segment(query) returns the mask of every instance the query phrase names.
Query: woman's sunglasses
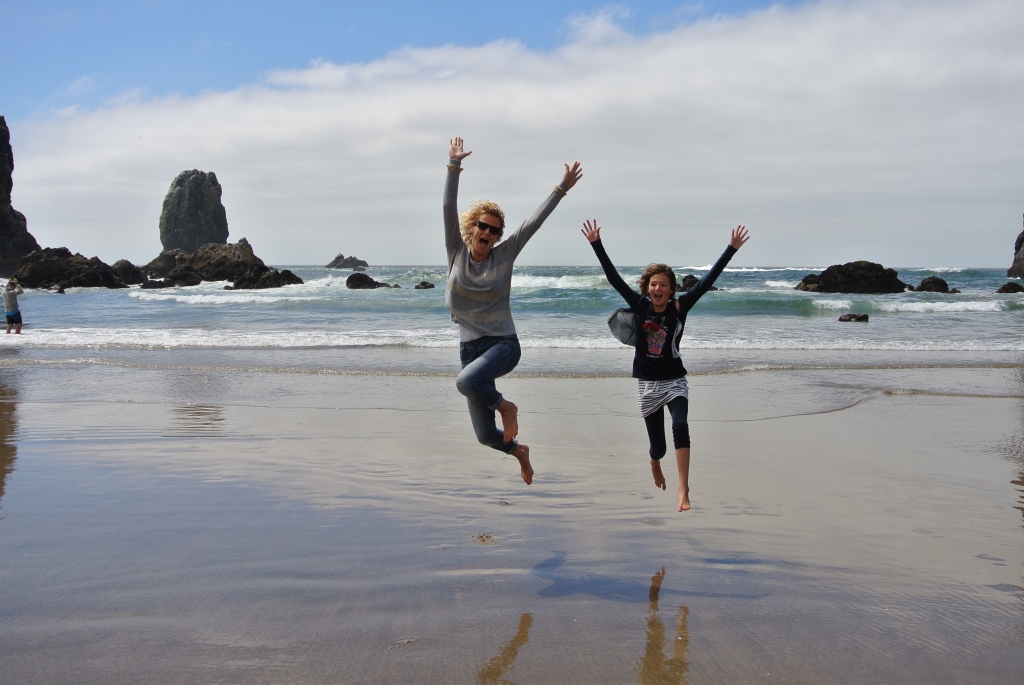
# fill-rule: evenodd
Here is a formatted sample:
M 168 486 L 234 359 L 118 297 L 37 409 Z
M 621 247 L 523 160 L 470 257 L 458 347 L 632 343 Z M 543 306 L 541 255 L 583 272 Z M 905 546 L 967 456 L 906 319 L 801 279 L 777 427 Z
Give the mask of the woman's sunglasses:
M 482 221 L 476 221 L 476 227 L 481 230 L 489 231 L 492 235 L 499 236 L 501 235 L 503 229 L 501 227 L 492 225 Z

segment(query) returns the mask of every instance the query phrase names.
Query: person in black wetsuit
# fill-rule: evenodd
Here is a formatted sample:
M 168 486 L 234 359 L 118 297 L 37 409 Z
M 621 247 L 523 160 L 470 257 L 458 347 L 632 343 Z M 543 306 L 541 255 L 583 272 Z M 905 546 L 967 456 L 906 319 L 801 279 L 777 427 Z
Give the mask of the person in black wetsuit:
M 746 228 L 742 225 L 733 230 L 726 250 L 709 272 L 695 285 L 679 297 L 675 297 L 676 279 L 672 269 L 664 264 L 651 264 L 644 271 L 639 282 L 640 293 L 630 288 L 617 272 L 603 247 L 597 222 L 588 220 L 581 231 L 591 244 L 609 281 L 636 314 L 635 327 L 635 351 L 632 376 L 638 379 L 638 402 L 645 421 L 650 442 L 650 456 L 655 485 L 665 491 L 666 481 L 659 462 L 667 451 L 664 424 L 664 407 L 668 406 L 672 419 L 672 433 L 680 482 L 678 512 L 690 509 L 688 476 L 690 457 L 690 441 L 687 421 L 688 401 L 686 370 L 681 361 L 679 347 L 687 313 L 713 284 L 735 253 L 750 238 Z

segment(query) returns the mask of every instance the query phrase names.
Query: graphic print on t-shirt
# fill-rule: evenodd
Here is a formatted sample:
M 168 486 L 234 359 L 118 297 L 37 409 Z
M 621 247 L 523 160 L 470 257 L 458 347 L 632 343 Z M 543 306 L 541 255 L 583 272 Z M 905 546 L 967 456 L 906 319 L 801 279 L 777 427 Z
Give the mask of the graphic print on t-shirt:
M 649 319 L 644 323 L 642 327 L 646 333 L 648 352 L 649 356 L 660 356 L 667 338 L 667 330 L 661 326 L 659 320 L 655 319 Z

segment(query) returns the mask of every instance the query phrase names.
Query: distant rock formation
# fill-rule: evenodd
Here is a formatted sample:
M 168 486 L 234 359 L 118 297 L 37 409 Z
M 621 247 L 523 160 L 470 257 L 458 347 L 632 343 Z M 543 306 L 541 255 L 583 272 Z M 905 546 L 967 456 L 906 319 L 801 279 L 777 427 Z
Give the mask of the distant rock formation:
M 223 244 L 210 243 L 202 246 L 192 254 L 189 263 L 192 268 L 204 281 L 235 281 L 254 268 L 262 267 L 267 269 L 263 261 L 253 253 L 251 246 L 247 243 Z
M 174 179 L 164 200 L 159 222 L 160 238 L 164 251 L 177 249 L 191 254 L 206 244 L 213 243 L 226 244 L 229 233 L 225 209 L 221 201 L 222 189 L 214 172 L 203 172 L 196 169 L 182 172 Z
M 143 272 L 150 278 L 166 278 L 170 273 L 174 269 L 181 266 L 189 266 L 191 255 L 179 249 L 174 249 L 161 252 L 158 256 L 142 267 Z
M 846 313 L 848 314 L 841 315 L 838 319 L 838 321 L 843 322 L 869 322 L 869 314 L 864 314 Z
M 345 257 L 343 254 L 339 253 L 325 268 L 340 269 L 351 269 L 364 268 L 369 266 L 367 262 L 364 260 L 359 259 L 354 256 Z
M 122 259 L 115 262 L 111 267 L 113 271 L 117 274 L 126 285 L 131 285 L 140 284 L 147 280 L 145 275 L 141 269 L 127 260 Z
M 901 293 L 907 289 L 907 284 L 900 281 L 895 270 L 876 263 L 862 260 L 839 265 L 830 266 L 820 274 L 809 274 L 794 288 L 803 291 L 827 293 L 871 294 Z
M 1007 282 L 996 291 L 997 294 L 1012 294 L 1024 292 L 1024 286 L 1016 282 Z
M 1024 277 L 1024 229 L 1017 237 L 1014 246 L 1014 256 L 1012 264 L 1007 272 L 1007 276 L 1013 278 L 1020 278 Z
M 961 294 L 957 288 L 950 289 L 947 282 L 942 278 L 935 276 L 930 276 L 923 279 L 916 289 L 908 285 L 908 289 L 914 290 L 918 292 L 934 292 L 946 294 Z
M 10 133 L 4 117 L 0 115 L 0 276 L 7 278 L 14 273 L 21 258 L 41 248 L 36 240 L 27 230 L 26 216 L 12 207 L 11 202 L 14 163 L 13 152 L 10 142 Z
M 680 282 L 677 286 L 677 292 L 685 292 L 689 290 L 699 282 L 699 278 L 691 274 L 687 274 L 682 277 Z M 716 292 L 719 288 L 713 286 L 709 289 Z
M 233 281 L 226 289 L 261 289 L 303 283 L 302 279 L 289 270 L 280 270 L 266 266 L 262 259 L 255 255 L 249 242 L 243 238 L 237 244 L 210 243 L 200 247 L 192 255 L 180 250 L 165 250 L 141 269 L 154 280 L 143 283 L 142 288 L 154 288 L 195 285 L 202 281 Z
M 364 273 L 352 273 L 346 280 L 346 287 L 350 289 L 372 289 L 384 287 L 387 288 L 393 287 L 389 284 L 375 281 L 372 277 Z
M 435 284 L 424 280 L 415 286 L 414 285 L 414 289 L 431 289 L 435 288 Z
M 24 287 L 35 288 L 48 288 L 61 291 L 68 287 L 91 287 L 124 288 L 128 286 L 113 268 L 101 261 L 98 257 L 86 258 L 80 254 L 72 254 L 67 247 L 39 249 L 24 257 L 13 274 Z

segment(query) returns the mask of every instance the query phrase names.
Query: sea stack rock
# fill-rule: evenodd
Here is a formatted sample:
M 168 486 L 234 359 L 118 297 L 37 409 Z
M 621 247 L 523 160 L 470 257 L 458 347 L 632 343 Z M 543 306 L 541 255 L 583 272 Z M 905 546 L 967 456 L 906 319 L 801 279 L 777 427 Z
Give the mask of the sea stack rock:
M 26 217 L 11 206 L 11 196 L 13 185 L 13 173 L 14 165 L 13 152 L 10 142 L 10 133 L 4 117 L 0 115 L 0 277 L 8 278 L 13 274 L 21 258 L 41 248 L 36 240 L 27 230 Z
M 369 266 L 367 262 L 354 256 L 345 257 L 343 254 L 339 253 L 325 268 L 340 269 L 348 269 L 365 268 Z
M 880 264 L 862 260 L 839 265 L 830 266 L 820 274 L 809 274 L 794 288 L 801 291 L 828 293 L 873 294 L 901 293 L 907 289 L 907 284 L 899 280 L 897 272 L 893 269 L 884 267 Z
M 1007 272 L 1007 276 L 1013 278 L 1020 278 L 1024 277 L 1024 229 L 1016 238 L 1014 249 L 1014 256 L 1012 264 Z
M 164 251 L 177 249 L 190 254 L 209 243 L 226 244 L 229 233 L 225 209 L 221 201 L 222 190 L 215 173 L 196 170 L 182 171 L 172 183 L 164 201 L 159 223 L 160 238 Z
M 686 274 L 681 277 L 681 281 L 677 286 L 677 292 L 687 292 L 696 285 L 700 279 L 691 274 Z M 713 286 L 708 290 L 715 291 L 719 290 L 717 287 Z

